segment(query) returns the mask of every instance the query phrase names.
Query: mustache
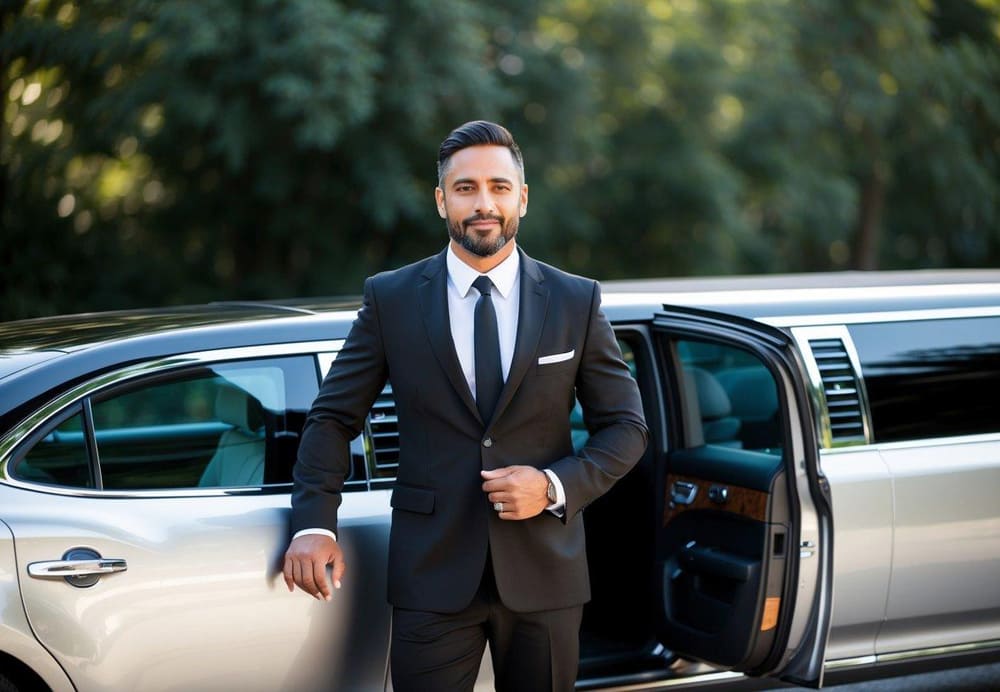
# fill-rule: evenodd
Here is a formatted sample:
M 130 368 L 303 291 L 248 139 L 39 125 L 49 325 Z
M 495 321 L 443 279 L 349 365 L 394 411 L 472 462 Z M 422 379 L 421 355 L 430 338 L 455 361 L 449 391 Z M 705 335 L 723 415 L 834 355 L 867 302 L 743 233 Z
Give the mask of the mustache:
M 494 221 L 503 224 L 505 220 L 503 216 L 491 214 L 477 214 L 462 220 L 462 225 L 465 226 L 480 221 Z

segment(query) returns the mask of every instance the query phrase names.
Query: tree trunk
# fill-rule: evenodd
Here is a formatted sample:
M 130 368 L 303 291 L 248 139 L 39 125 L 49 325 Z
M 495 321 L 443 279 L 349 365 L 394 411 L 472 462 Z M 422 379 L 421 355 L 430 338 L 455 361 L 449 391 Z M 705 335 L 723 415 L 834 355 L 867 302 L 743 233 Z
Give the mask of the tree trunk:
M 860 270 L 874 270 L 879 268 L 879 247 L 882 233 L 881 221 L 885 198 L 886 179 L 878 160 L 872 162 L 867 175 L 861 183 L 859 212 L 855 238 L 853 267 Z

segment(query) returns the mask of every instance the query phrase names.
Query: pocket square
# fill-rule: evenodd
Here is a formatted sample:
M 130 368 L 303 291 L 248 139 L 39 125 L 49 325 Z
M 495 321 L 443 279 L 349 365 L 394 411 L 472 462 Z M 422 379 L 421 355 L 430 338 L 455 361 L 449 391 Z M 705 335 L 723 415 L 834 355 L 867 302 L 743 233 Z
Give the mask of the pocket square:
M 545 365 L 557 363 L 569 360 L 573 358 L 575 354 L 575 349 L 562 353 L 560 353 L 544 356 L 538 358 L 538 365 Z

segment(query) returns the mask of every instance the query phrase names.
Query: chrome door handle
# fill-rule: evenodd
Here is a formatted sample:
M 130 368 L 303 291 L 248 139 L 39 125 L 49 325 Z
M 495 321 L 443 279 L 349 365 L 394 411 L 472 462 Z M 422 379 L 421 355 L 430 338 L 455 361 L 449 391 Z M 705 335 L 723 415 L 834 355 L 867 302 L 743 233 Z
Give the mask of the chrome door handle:
M 95 586 L 104 575 L 127 570 L 126 560 L 119 558 L 104 558 L 94 548 L 76 547 L 66 551 L 59 560 L 34 562 L 26 566 L 29 576 L 45 579 L 63 578 L 69 585 L 78 588 L 85 588 Z
M 110 573 L 127 571 L 127 564 L 125 559 L 113 558 L 98 558 L 96 559 L 76 559 L 34 562 L 28 565 L 28 574 L 33 577 L 44 578 L 61 578 L 79 576 L 101 575 Z
M 673 504 L 685 505 L 689 505 L 693 503 L 698 491 L 698 487 L 696 484 L 684 481 L 674 481 L 671 491 L 671 500 Z

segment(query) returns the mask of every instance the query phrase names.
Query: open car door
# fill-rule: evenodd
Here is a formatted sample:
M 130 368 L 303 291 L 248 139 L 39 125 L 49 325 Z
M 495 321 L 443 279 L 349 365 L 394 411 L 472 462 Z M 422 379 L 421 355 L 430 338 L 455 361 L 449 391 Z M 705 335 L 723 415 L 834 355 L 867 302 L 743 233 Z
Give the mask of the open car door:
M 773 676 L 805 686 L 820 687 L 831 612 L 833 531 L 829 487 L 820 471 L 812 403 L 797 351 L 789 334 L 744 318 L 666 305 L 653 324 L 664 375 L 669 434 L 668 452 L 657 476 L 660 492 L 655 566 L 657 583 L 662 585 L 658 633 L 663 644 L 680 655 L 753 676 Z

